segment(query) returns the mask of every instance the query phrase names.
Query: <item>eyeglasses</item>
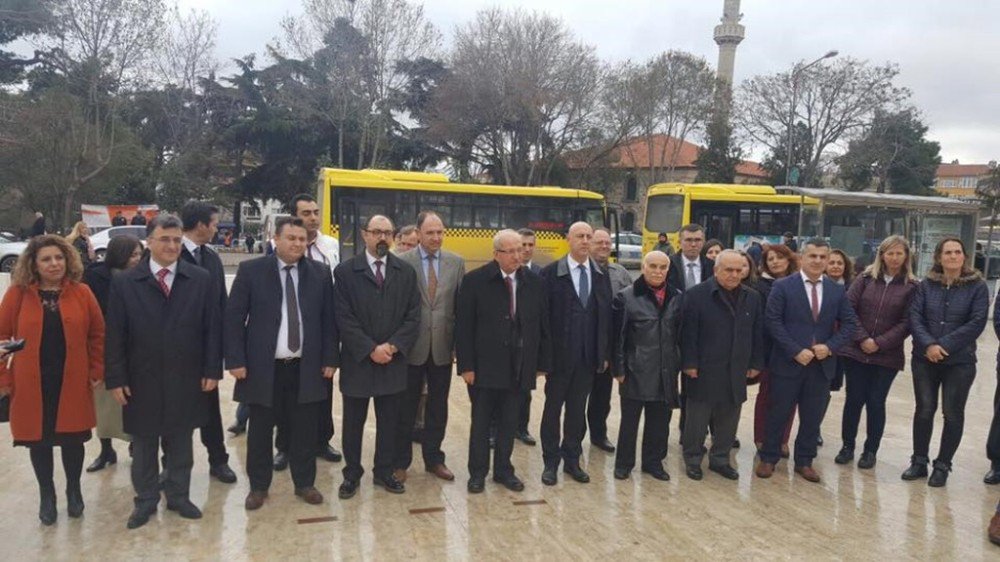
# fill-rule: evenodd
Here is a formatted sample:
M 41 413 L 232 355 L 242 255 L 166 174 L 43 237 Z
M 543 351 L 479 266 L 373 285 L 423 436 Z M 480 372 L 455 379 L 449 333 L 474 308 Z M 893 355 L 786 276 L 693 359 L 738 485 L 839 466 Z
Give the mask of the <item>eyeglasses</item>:
M 377 238 L 391 238 L 394 233 L 392 230 L 376 230 L 366 229 L 365 232 Z
M 501 250 L 497 249 L 493 251 L 498 254 L 511 255 L 516 254 L 520 252 L 520 251 L 521 250 L 517 249 Z

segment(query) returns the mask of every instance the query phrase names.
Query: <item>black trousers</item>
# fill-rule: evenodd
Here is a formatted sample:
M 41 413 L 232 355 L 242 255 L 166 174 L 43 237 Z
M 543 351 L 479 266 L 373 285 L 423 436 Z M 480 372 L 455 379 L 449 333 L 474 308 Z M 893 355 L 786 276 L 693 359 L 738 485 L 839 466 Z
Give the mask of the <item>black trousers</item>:
M 846 393 L 842 419 L 842 438 L 843 446 L 854 450 L 862 411 L 866 411 L 866 428 L 867 436 L 864 446 L 864 451 L 874 453 L 878 451 L 886 422 L 886 400 L 897 373 L 894 369 L 871 364 L 862 363 L 851 359 L 843 358 L 846 371 Z
M 640 417 L 645 411 L 642 445 L 642 469 L 647 470 L 662 469 L 662 464 L 667 455 L 669 428 L 672 411 L 664 401 L 642 401 L 621 397 L 621 415 L 615 461 L 615 467 L 630 470 L 636 465 L 636 449 Z
M 162 445 L 166 474 L 164 490 L 168 503 L 173 503 L 189 499 L 191 469 L 193 465 L 192 431 L 188 430 L 162 436 L 143 436 L 133 435 L 131 477 L 134 490 L 136 494 L 134 501 L 137 507 L 152 507 L 157 505 L 160 500 L 158 451 Z
M 315 484 L 316 467 L 315 446 L 321 403 L 299 403 L 299 363 L 278 361 L 275 365 L 271 407 L 258 404 L 249 404 L 250 414 L 247 435 L 247 457 L 246 464 L 251 490 L 265 492 L 269 490 L 273 475 L 273 442 L 274 429 L 280 419 L 287 430 L 289 463 L 292 480 L 296 489 L 311 487 Z
M 496 419 L 496 445 L 493 458 L 493 478 L 504 479 L 514 475 L 514 469 L 511 462 L 515 429 L 518 421 L 518 410 L 522 395 L 521 391 L 514 389 L 503 389 L 485 388 L 474 385 L 468 388 L 472 402 L 472 419 L 470 433 L 468 469 L 471 477 L 485 477 L 489 471 L 490 463 L 490 451 L 489 442 L 491 424 Z
M 593 385 L 594 371 L 587 367 L 578 365 L 572 371 L 549 374 L 545 386 L 545 401 L 541 426 L 541 440 L 545 467 L 557 467 L 562 459 L 568 465 L 578 464 L 582 451 L 582 442 L 586 429 L 585 412 L 587 399 Z M 562 423 L 561 442 L 560 444 L 560 419 Z
M 913 457 L 927 463 L 929 455 L 929 447 L 940 393 L 944 424 L 937 460 L 950 464 L 963 436 L 964 426 L 964 412 L 969 393 L 976 374 L 976 364 L 944 365 L 936 365 L 923 361 L 913 361 L 911 365 L 916 404 L 913 425 Z
M 817 361 L 813 361 L 793 377 L 783 376 L 772 372 L 770 394 L 770 408 L 767 415 L 765 441 L 760 453 L 761 460 L 770 463 L 777 463 L 780 458 L 780 447 L 784 432 L 785 425 L 797 403 L 799 414 L 799 427 L 794 446 L 794 460 L 796 468 L 810 466 L 817 453 L 817 443 L 823 414 L 829 399 L 830 381 L 826 377 L 821 366 Z
M 517 431 L 521 433 L 528 433 L 530 419 L 532 396 L 532 390 L 519 390 L 518 407 L 518 422 Z
M 373 473 L 377 478 L 384 478 L 392 474 L 393 466 L 393 458 L 395 446 L 395 436 L 398 424 L 399 406 L 403 393 L 371 397 L 343 397 L 343 411 L 342 444 L 345 463 L 343 474 L 345 479 L 355 481 L 360 480 L 364 473 L 361 463 L 362 444 L 365 424 L 367 419 L 369 402 L 373 399 L 376 416 L 376 446 Z
M 200 439 L 207 452 L 210 466 L 216 466 L 228 463 L 229 456 L 225 446 L 219 391 L 217 388 L 201 397 L 207 402 L 208 422 L 200 428 Z
M 315 441 L 313 449 L 314 454 L 328 445 L 333 438 L 335 432 L 333 418 L 333 380 L 325 380 L 327 396 L 323 401 L 318 403 L 317 418 L 317 428 Z M 283 420 L 279 420 L 274 444 L 277 450 L 287 454 L 289 450 L 288 429 Z
M 426 469 L 445 463 L 445 455 L 441 448 L 446 429 L 448 417 L 448 400 L 451 382 L 452 364 L 440 366 L 434 364 L 431 358 L 422 366 L 409 366 L 407 388 L 401 400 L 398 426 L 396 436 L 394 467 L 398 469 L 408 469 L 412 463 L 413 451 L 412 439 L 418 407 L 422 394 L 423 385 L 425 380 L 428 388 L 421 442 L 423 460 Z
M 607 440 L 607 419 L 611 409 L 611 397 L 613 381 L 610 370 L 602 373 L 597 373 L 594 377 L 587 407 L 587 417 L 591 442 Z
M 700 466 L 704 457 L 704 443 L 710 426 L 712 430 L 712 442 L 709 461 L 709 467 L 730 466 L 730 452 L 735 441 L 742 408 L 742 404 L 733 404 L 729 402 L 712 403 L 693 399 L 689 396 L 687 400 L 685 425 L 682 434 L 683 451 L 685 462 L 688 466 Z
M 986 445 L 987 456 L 991 463 L 993 469 L 1000 469 L 1000 367 L 997 368 L 997 386 L 994 397 L 994 413 Z

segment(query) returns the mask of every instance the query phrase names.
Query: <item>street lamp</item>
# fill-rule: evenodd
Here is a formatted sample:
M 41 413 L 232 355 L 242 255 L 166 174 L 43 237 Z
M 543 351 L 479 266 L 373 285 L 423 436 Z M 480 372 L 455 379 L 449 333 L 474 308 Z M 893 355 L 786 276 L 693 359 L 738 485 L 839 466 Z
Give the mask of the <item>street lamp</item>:
M 832 58 L 838 55 L 840 51 L 832 50 L 803 67 L 797 63 L 793 69 L 791 75 L 792 87 L 787 142 L 786 176 L 785 181 L 785 185 L 791 185 L 791 175 L 793 152 L 793 134 L 795 111 L 797 100 L 798 78 L 801 73 L 826 59 Z

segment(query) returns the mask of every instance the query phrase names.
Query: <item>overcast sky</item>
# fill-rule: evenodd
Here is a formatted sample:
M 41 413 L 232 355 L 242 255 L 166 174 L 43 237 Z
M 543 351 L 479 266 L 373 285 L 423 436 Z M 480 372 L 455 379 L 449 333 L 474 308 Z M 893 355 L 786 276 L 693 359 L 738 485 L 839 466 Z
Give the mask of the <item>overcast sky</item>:
M 1000 65 L 995 54 L 1000 52 L 1000 35 L 994 28 L 1000 17 L 1000 2 L 993 0 L 742 0 L 746 38 L 737 51 L 736 83 L 752 75 L 787 70 L 798 60 L 811 60 L 834 48 L 843 55 L 877 62 L 894 61 L 901 68 L 900 83 L 913 91 L 913 102 L 923 113 L 933 139 L 941 142 L 944 162 L 982 163 L 1000 158 Z M 456 25 L 469 21 L 480 8 L 497 6 L 544 11 L 562 18 L 579 38 L 595 46 L 599 56 L 606 60 L 643 60 L 664 50 L 679 49 L 703 56 L 715 67 L 718 51 L 711 34 L 722 13 L 723 0 L 425 0 L 425 12 L 449 42 Z M 179 0 L 181 7 L 197 7 L 209 11 L 219 22 L 218 58 L 225 60 L 264 50 L 263 45 L 280 33 L 279 20 L 285 15 L 301 13 L 298 0 Z

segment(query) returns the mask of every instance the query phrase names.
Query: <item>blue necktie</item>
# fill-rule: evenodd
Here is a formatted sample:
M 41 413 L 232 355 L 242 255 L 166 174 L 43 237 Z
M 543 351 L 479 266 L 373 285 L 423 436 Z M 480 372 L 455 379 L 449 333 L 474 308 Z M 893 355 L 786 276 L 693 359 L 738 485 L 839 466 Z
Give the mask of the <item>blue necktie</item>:
M 579 290 L 579 297 L 582 303 L 586 308 L 589 296 L 589 280 L 587 274 L 587 268 L 582 264 L 578 266 L 580 271 Z

